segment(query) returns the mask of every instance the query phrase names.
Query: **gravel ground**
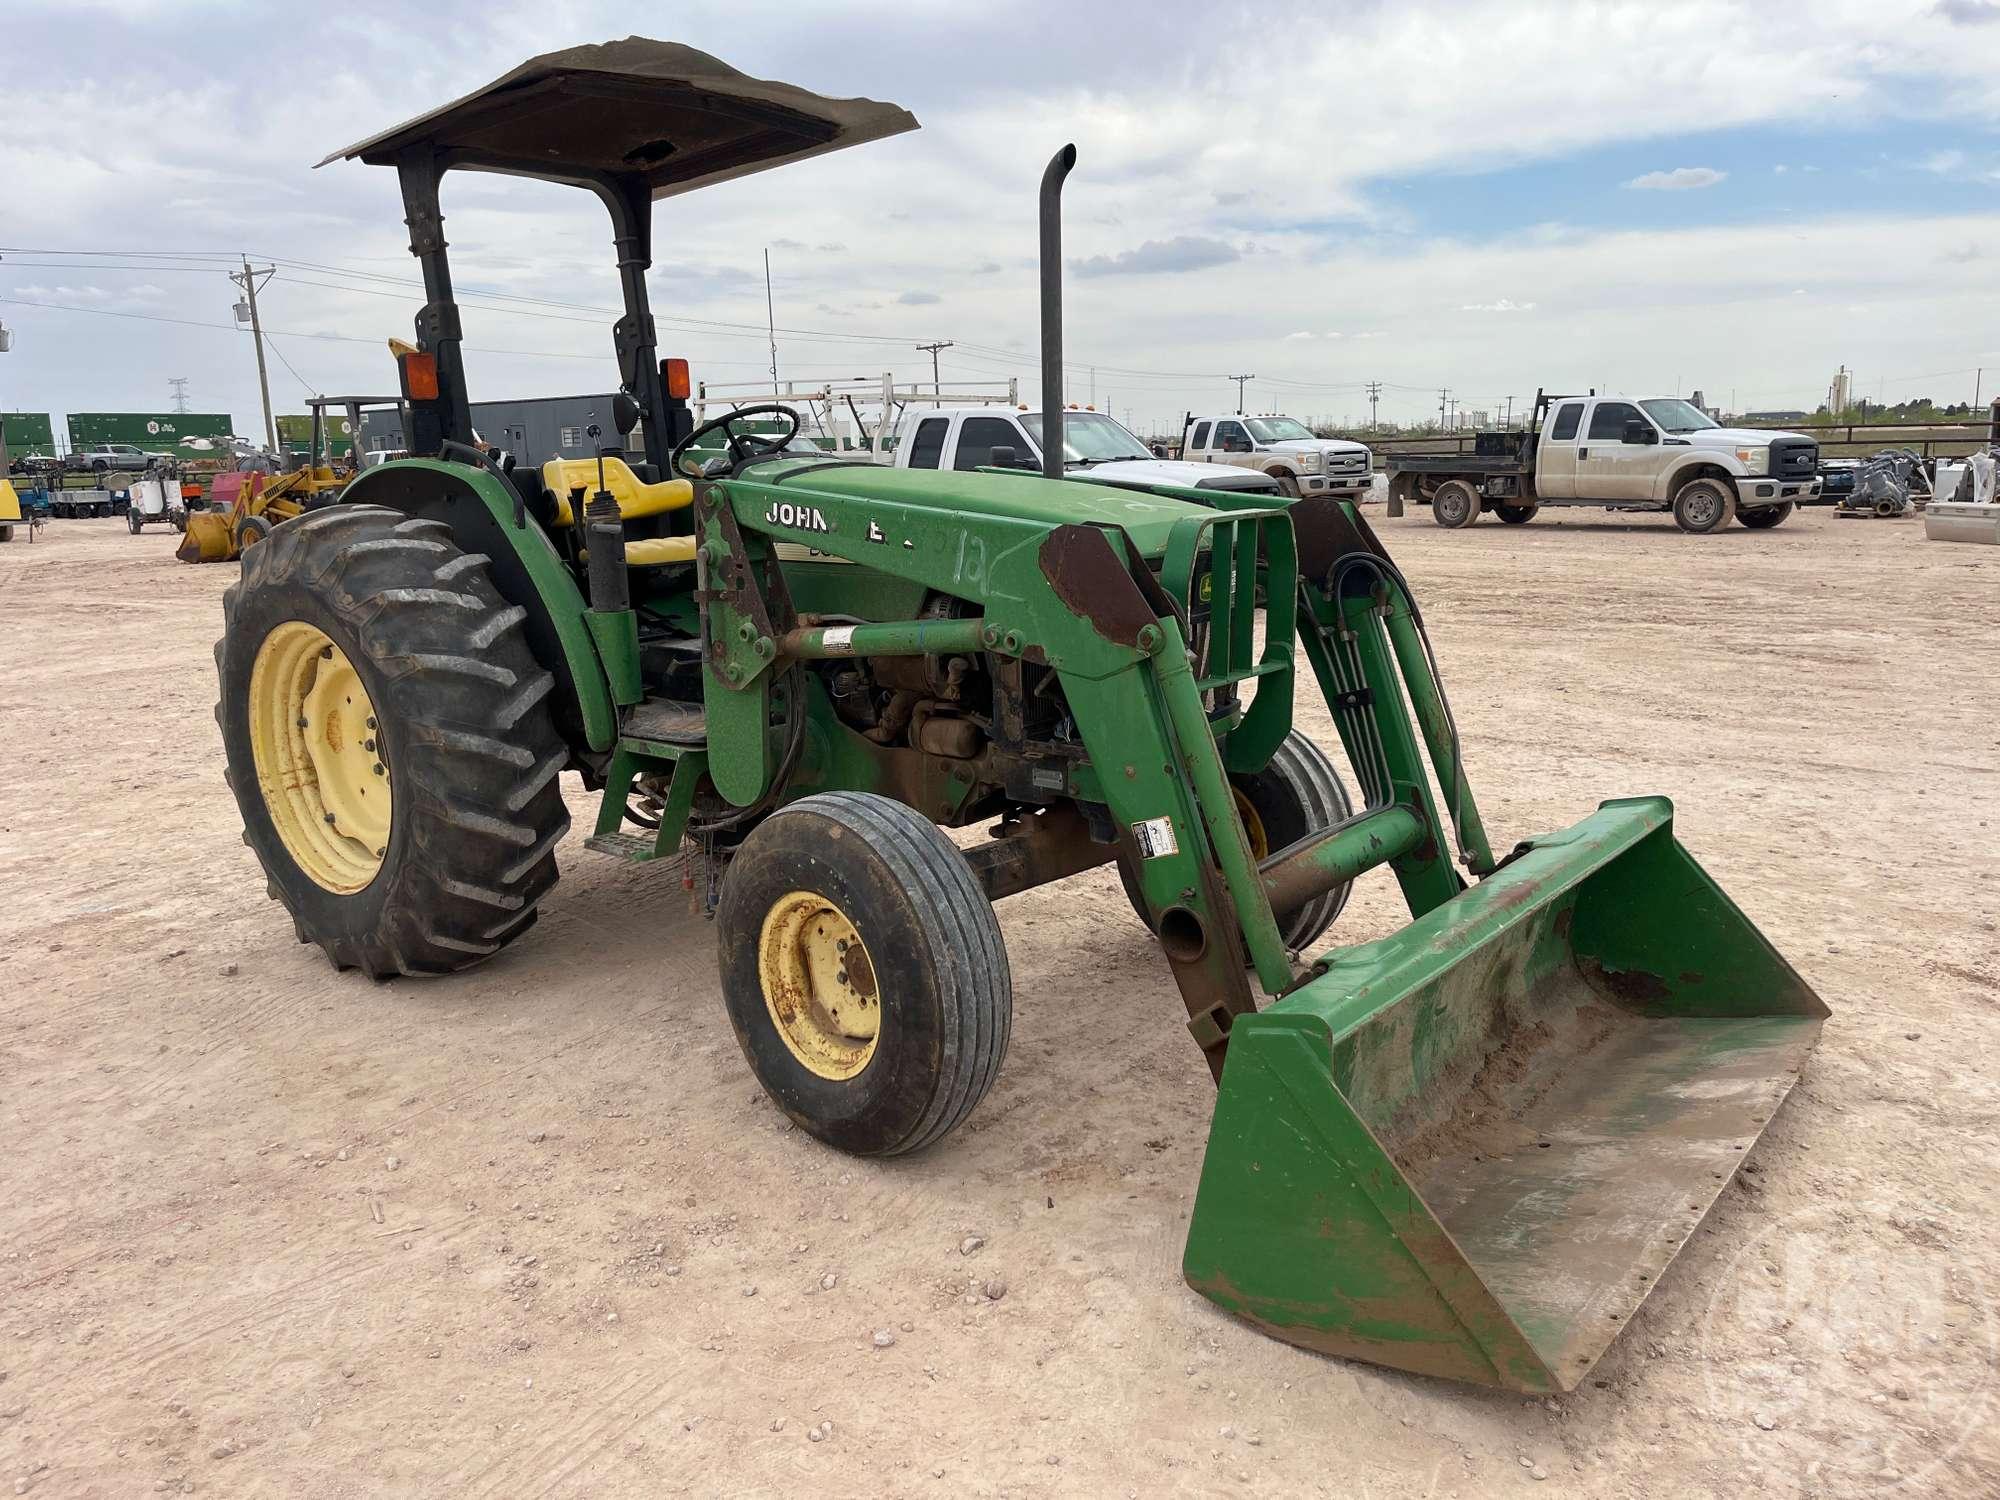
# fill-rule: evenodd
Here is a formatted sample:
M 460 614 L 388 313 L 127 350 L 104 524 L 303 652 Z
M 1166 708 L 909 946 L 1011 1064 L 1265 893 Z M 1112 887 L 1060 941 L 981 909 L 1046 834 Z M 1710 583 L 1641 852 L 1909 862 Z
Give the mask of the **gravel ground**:
M 1082 1495 L 1996 1495 L 2000 1484 L 1993 1416 L 2000 853 L 1994 641 L 2000 550 L 1925 543 L 1919 522 L 1837 521 L 1822 510 L 1773 531 L 1684 538 L 1663 519 L 1585 514 L 1446 534 L 1420 516 L 1381 524 L 1425 603 L 1495 845 L 1572 821 L 1607 796 L 1663 791 L 1677 800 L 1681 837 L 1835 1010 L 1813 1064 L 1741 1176 L 1580 1391 L 1543 1403 L 1306 1355 L 1237 1325 L 1182 1285 L 1177 1266 L 1213 1093 L 1165 966 L 1104 870 L 1002 906 L 1017 993 L 1013 1049 L 996 1090 L 955 1137 L 916 1161 L 860 1164 L 805 1140 L 756 1090 L 721 1012 L 710 928 L 678 878 L 590 856 L 574 833 L 540 925 L 493 964 L 450 980 L 376 986 L 298 945 L 245 847 L 222 778 L 210 648 L 233 567 L 175 564 L 171 534 L 62 521 L 0 553 L 0 1485 L 51 1497 L 195 1491 L 229 1496 Z M 1366 878 L 1339 930 L 1374 937 L 1402 920 L 1392 881 Z

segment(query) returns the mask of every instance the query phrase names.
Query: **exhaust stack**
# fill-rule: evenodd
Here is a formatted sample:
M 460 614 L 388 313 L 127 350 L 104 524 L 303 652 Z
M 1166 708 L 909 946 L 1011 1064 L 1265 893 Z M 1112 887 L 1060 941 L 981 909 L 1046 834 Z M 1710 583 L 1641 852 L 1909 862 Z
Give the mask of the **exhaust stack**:
M 1076 147 L 1069 143 L 1052 156 L 1042 178 L 1039 203 L 1042 388 L 1043 427 L 1042 472 L 1046 478 L 1057 479 L 1064 477 L 1064 448 L 1061 194 L 1065 179 L 1076 163 Z

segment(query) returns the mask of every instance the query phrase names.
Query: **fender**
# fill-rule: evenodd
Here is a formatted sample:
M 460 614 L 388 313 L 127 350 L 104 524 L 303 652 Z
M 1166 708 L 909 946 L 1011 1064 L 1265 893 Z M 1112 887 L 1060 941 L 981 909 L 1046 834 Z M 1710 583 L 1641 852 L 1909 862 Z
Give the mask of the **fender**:
M 1718 449 L 1693 449 L 1676 457 L 1654 482 L 1651 499 L 1663 503 L 1669 502 L 1691 470 L 1713 471 L 1720 477 L 1726 477 L 1732 486 L 1747 476 L 1743 465 L 1737 461 L 1732 453 Z
M 449 525 L 463 550 L 487 555 L 493 581 L 503 598 L 527 611 L 526 633 L 535 657 L 557 678 L 557 719 L 574 746 L 579 740 L 592 751 L 609 751 L 617 739 L 617 721 L 606 672 L 584 618 L 587 606 L 578 585 L 540 526 L 532 520 L 518 528 L 514 523 L 516 495 L 488 472 L 437 459 L 415 458 L 389 462 L 361 473 L 342 490 L 341 503 L 377 504 Z

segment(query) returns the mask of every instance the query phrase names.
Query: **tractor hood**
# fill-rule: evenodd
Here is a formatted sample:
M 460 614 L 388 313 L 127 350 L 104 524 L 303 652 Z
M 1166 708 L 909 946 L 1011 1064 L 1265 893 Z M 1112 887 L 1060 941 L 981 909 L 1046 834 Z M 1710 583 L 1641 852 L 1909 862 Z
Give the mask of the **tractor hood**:
M 1014 518 L 1051 527 L 1068 524 L 1122 527 L 1143 557 L 1162 557 L 1173 525 L 1188 516 L 1212 517 L 1215 513 L 1197 504 L 1137 492 L 1112 485 L 1047 479 L 1038 475 L 895 469 L 866 464 L 831 463 L 809 459 L 795 466 L 776 462 L 749 470 L 745 477 L 760 483 L 774 483 L 803 500 L 810 491 L 961 510 L 988 516 Z
M 631 36 L 625 40 L 574 47 L 532 58 L 481 89 L 325 158 L 319 166 L 343 158 L 387 165 L 412 147 L 439 152 L 450 167 L 526 176 L 588 187 L 613 178 L 640 178 L 657 199 L 917 128 L 917 120 L 901 107 L 872 100 L 829 98 L 792 85 L 747 77 L 709 54 L 682 45 Z

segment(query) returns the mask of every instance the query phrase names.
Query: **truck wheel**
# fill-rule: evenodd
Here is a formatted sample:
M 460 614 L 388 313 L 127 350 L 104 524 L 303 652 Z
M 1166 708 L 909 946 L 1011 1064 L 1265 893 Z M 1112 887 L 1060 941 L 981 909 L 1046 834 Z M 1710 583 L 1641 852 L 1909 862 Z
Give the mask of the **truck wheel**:
M 252 548 L 224 600 L 225 630 L 216 647 L 226 774 L 271 895 L 288 910 L 301 941 L 319 944 L 339 969 L 360 968 L 373 977 L 452 972 L 487 958 L 527 929 L 558 874 L 553 850 L 569 823 L 557 779 L 569 752 L 556 732 L 548 700 L 554 679 L 533 659 L 523 631 L 526 612 L 500 598 L 482 557 L 461 553 L 444 524 L 380 507 L 352 506 L 320 513 Z
M 1431 498 L 1432 517 L 1437 524 L 1448 529 L 1458 529 L 1472 525 L 1479 517 L 1481 509 L 1480 498 L 1470 485 L 1461 480 L 1448 480 L 1439 486 Z
M 1286 498 L 1297 499 L 1301 497 L 1303 493 L 1298 480 L 1294 476 L 1284 473 L 1279 473 L 1272 476 L 1276 481 L 1280 491 Z
M 1525 524 L 1534 519 L 1540 508 L 1538 504 L 1515 505 L 1511 504 L 1499 504 L 1495 508 L 1502 521 L 1509 524 L 1518 525 Z
M 1685 482 L 1675 495 L 1671 509 L 1676 523 L 1683 531 L 1693 534 L 1704 534 L 1714 531 L 1728 521 L 1735 508 L 1735 495 L 1732 487 L 1717 479 L 1709 477 L 1698 477 Z
M 1737 511 L 1736 518 L 1743 525 L 1752 529 L 1768 529 L 1778 526 L 1791 516 L 1795 508 L 1795 502 L 1788 501 L 1778 505 Z
M 766 1092 L 802 1129 L 837 1149 L 863 1156 L 891 1156 L 930 1146 L 956 1127 L 991 1088 L 1006 1050 L 1011 1026 L 1011 978 L 996 915 L 957 847 L 931 822 L 901 803 L 866 793 L 834 792 L 810 796 L 772 813 L 751 833 L 730 862 L 717 910 L 724 1003 L 745 1058 Z
M 12 542 L 14 529 L 12 525 L 0 524 L 0 544 Z
M 1352 803 L 1333 763 L 1316 743 L 1296 730 L 1290 733 L 1266 767 L 1253 774 L 1231 776 L 1231 789 L 1255 859 L 1260 860 L 1310 834 L 1352 817 Z M 1349 881 L 1292 910 L 1274 914 L 1285 946 L 1297 952 L 1313 944 L 1344 908 L 1352 889 Z M 1150 926 L 1142 893 L 1131 867 L 1122 859 L 1118 867 L 1125 892 L 1135 912 Z

